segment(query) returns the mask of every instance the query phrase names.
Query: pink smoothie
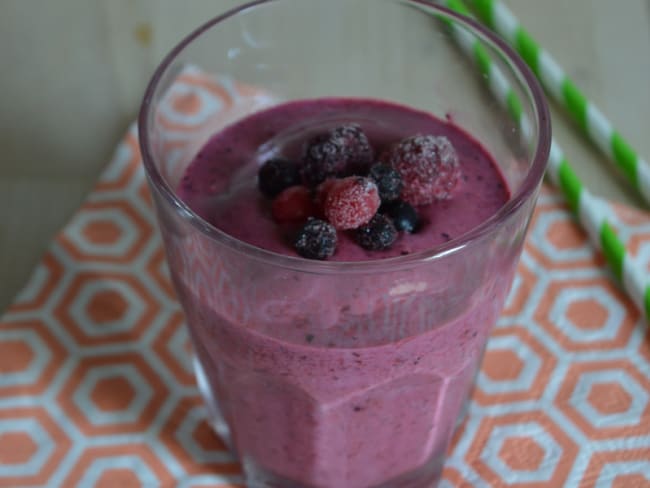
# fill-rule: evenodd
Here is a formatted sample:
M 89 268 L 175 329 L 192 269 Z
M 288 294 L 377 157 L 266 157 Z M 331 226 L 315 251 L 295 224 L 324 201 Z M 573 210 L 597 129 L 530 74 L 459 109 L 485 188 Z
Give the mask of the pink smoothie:
M 173 278 L 186 311 L 199 362 L 217 403 L 217 415 L 228 427 L 228 436 L 249 474 L 256 473 L 252 486 L 289 486 L 348 488 L 429 486 L 439 472 L 449 440 L 474 378 L 489 330 L 498 315 L 514 265 L 502 268 L 481 256 L 450 267 L 448 273 L 425 266 L 407 267 L 400 272 L 354 276 L 295 273 L 291 270 L 242 269 L 235 258 L 201 255 L 201 244 L 176 243 L 173 238 L 168 242 Z M 178 189 L 179 196 L 204 220 L 234 237 L 272 252 L 298 257 L 286 235 L 292 229 L 277 224 L 270 216 L 269 204 L 257 190 L 256 177 L 259 166 L 270 157 L 280 153 L 291 158 L 299 157 L 303 141 L 319 131 L 344 123 L 360 124 L 378 154 L 399 139 L 417 134 L 445 135 L 459 154 L 463 176 L 451 199 L 417 208 L 424 225 L 414 234 L 402 234 L 389 251 L 366 251 L 340 231 L 338 248 L 331 260 L 348 262 L 397 257 L 430 249 L 459 237 L 491 217 L 510 198 L 506 183 L 491 157 L 474 139 L 452 123 L 412 109 L 380 101 L 349 99 L 320 99 L 283 104 L 251 116 L 214 135 L 192 161 Z M 188 249 L 196 249 L 196 275 L 177 275 L 173 260 L 187 259 Z M 210 276 L 216 276 L 216 285 L 206 289 Z
M 271 156 L 279 152 L 290 158 L 299 159 L 305 139 L 323 129 L 352 121 L 361 125 L 378 155 L 391 144 L 403 138 L 417 134 L 445 135 L 456 149 L 461 163 L 464 179 L 456 190 L 454 198 L 418 208 L 424 224 L 421 232 L 402 236 L 390 250 L 383 252 L 365 251 L 344 233 L 339 234 L 340 242 L 333 261 L 356 261 L 392 257 L 428 249 L 461 235 L 489 218 L 505 203 L 509 195 L 502 177 L 488 153 L 474 140 L 458 127 L 428 114 L 385 102 L 341 99 L 322 99 L 317 101 L 289 103 L 251 116 L 215 135 L 199 153 L 188 169 L 178 191 L 180 196 L 193 210 L 210 223 L 232 236 L 262 248 L 287 255 L 297 256 L 281 227 L 272 219 L 269 206 L 257 188 L 256 175 L 260 165 Z

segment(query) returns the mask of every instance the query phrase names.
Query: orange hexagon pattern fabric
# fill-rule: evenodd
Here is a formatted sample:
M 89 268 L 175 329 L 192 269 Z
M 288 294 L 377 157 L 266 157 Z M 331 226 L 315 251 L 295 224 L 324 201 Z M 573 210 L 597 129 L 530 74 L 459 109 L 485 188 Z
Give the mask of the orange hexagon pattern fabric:
M 22 291 L 0 321 L 0 486 L 130 487 L 135 486 L 230 487 L 243 486 L 239 464 L 208 426 L 192 373 L 191 352 L 182 314 L 171 287 L 141 163 L 135 128 L 131 128 L 85 203 L 56 238 Z M 445 487 L 650 487 L 650 339 L 646 323 L 613 279 L 601 256 L 593 250 L 557 194 L 544 188 L 531 225 L 523 256 L 503 314 L 493 331 L 466 420 L 456 432 L 440 486 Z M 216 116 L 264 102 L 264 95 L 248 87 L 187 70 L 169 92 L 159 120 L 174 141 L 167 150 L 183 152 L 183 137 Z M 633 254 L 650 270 L 650 214 L 612 205 L 609 209 L 625 226 L 619 229 Z

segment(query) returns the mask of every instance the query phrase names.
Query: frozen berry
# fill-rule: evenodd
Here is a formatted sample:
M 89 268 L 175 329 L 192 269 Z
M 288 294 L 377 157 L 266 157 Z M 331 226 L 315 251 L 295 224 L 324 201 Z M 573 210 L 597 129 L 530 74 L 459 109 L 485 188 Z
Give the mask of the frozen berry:
M 418 214 L 414 207 L 408 203 L 403 201 L 395 201 L 382 206 L 380 210 L 382 213 L 390 218 L 398 231 L 403 231 L 408 233 L 412 233 L 418 230 L 420 222 Z
M 261 192 L 268 198 L 273 198 L 289 187 L 296 185 L 300 183 L 300 173 L 298 164 L 282 158 L 272 158 L 264 163 L 261 167 L 258 173 L 258 186 Z
M 310 192 L 305 186 L 292 186 L 283 191 L 273 200 L 271 208 L 273 217 L 277 222 L 290 221 L 297 221 L 304 220 L 313 215 L 315 210 L 312 201 Z
M 387 217 L 378 213 L 365 225 L 355 230 L 355 237 L 358 244 L 365 249 L 370 250 L 386 250 L 394 243 L 397 237 L 397 231 L 392 221 Z
M 328 223 L 322 220 L 310 218 L 300 230 L 295 240 L 294 245 L 298 254 L 306 258 L 323 260 L 332 256 L 336 250 L 337 240 L 337 236 L 336 229 Z
M 371 167 L 368 175 L 377 185 L 380 197 L 383 202 L 389 202 L 399 198 L 403 184 L 400 174 L 392 167 L 386 164 L 376 163 Z
M 401 193 L 401 198 L 414 206 L 432 203 L 434 200 L 449 199 L 453 190 L 462 175 L 456 151 L 445 136 L 419 135 L 401 141 L 386 152 L 382 157 L 382 161 L 390 165 L 398 171 L 403 181 L 403 187 Z
M 354 229 L 370 221 L 377 211 L 380 205 L 380 199 L 376 184 L 368 178 L 357 176 L 352 176 L 336 181 L 328 191 L 324 207 L 324 213 L 328 221 L 337 229 Z
M 301 171 L 304 182 L 310 186 L 315 186 L 329 177 L 345 175 L 350 167 L 367 167 L 372 161 L 374 154 L 367 137 L 363 131 L 356 125 L 343 125 L 318 135 L 308 142 L 305 149 Z
M 323 209 L 328 194 L 331 188 L 340 180 L 333 178 L 328 178 L 316 187 L 314 194 L 314 203 L 319 209 Z

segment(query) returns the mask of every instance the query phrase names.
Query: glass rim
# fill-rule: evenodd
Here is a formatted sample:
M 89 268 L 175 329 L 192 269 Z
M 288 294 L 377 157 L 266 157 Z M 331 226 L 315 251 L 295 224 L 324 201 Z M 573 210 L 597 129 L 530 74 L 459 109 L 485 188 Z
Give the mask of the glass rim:
M 149 181 L 173 208 L 181 210 L 184 218 L 199 232 L 213 240 L 250 257 L 280 267 L 297 271 L 324 274 L 332 273 L 381 272 L 409 267 L 459 253 L 467 246 L 488 234 L 505 221 L 532 197 L 545 172 L 551 144 L 551 129 L 549 109 L 542 88 L 533 73 L 524 61 L 508 44 L 482 24 L 442 6 L 437 5 L 428 0 L 386 0 L 395 3 L 419 5 L 433 10 L 463 26 L 500 53 L 510 63 L 521 78 L 519 82 L 528 87 L 538 128 L 537 144 L 531 158 L 532 163 L 518 189 L 500 209 L 488 219 L 457 238 L 433 247 L 404 256 L 362 261 L 321 261 L 285 255 L 264 249 L 240 240 L 213 226 L 200 217 L 183 201 L 176 194 L 157 168 L 150 146 L 148 131 L 148 117 L 153 97 L 165 72 L 182 51 L 205 32 L 244 11 L 262 5 L 278 2 L 284 0 L 255 0 L 238 5 L 209 20 L 184 37 L 163 59 L 157 67 L 145 90 L 138 117 L 138 135 L 143 165 Z

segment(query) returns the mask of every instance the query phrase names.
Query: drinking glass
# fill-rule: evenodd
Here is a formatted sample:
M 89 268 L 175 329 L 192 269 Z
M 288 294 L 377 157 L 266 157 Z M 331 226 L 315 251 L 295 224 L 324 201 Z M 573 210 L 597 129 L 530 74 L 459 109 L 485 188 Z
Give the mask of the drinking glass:
M 491 328 L 497 320 L 512 281 L 549 153 L 550 129 L 548 111 L 541 90 L 528 69 L 511 49 L 480 25 L 422 0 L 263 0 L 240 6 L 208 21 L 180 42 L 158 67 L 144 97 L 139 120 L 141 150 L 174 285 L 184 311 L 195 352 L 195 374 L 213 426 L 240 459 L 249 487 L 316 487 L 320 488 L 429 487 L 438 481 L 450 439 L 467 402 Z M 267 104 L 324 97 L 364 97 L 400 103 L 450 120 L 473 136 L 493 156 L 512 194 L 507 203 L 485 222 L 446 243 L 407 256 L 360 262 L 321 262 L 276 254 L 233 238 L 201 219 L 175 194 L 184 170 L 211 134 L 223 127 L 223 119 L 186 134 L 186 152 L 168 151 L 174 135 L 161 116 L 168 93 L 187 69 L 265 92 Z M 450 25 L 463 32 L 466 39 L 480 40 L 520 102 L 521 118 L 529 121 L 525 135 L 496 98 L 481 67 L 465 57 L 453 40 Z M 261 107 L 246 103 L 230 114 L 229 124 Z

